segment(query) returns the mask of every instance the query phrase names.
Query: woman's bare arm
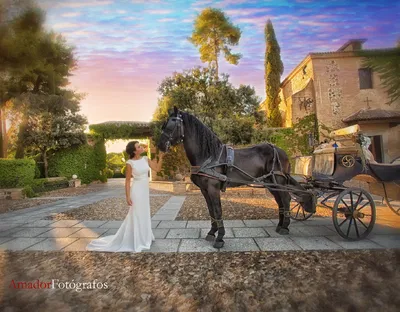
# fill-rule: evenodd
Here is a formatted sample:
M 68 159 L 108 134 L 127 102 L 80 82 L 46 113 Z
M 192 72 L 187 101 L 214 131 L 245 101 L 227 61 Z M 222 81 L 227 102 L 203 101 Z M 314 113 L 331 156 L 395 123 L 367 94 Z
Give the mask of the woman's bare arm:
M 132 201 L 130 195 L 130 188 L 132 173 L 132 169 L 130 164 L 126 164 L 126 168 L 125 175 L 126 176 L 125 180 L 125 184 L 126 200 L 128 205 L 131 206 L 132 206 Z
M 148 157 L 147 160 L 148 158 L 148 163 L 150 168 L 155 171 L 159 171 L 157 169 L 155 160 L 150 160 Z

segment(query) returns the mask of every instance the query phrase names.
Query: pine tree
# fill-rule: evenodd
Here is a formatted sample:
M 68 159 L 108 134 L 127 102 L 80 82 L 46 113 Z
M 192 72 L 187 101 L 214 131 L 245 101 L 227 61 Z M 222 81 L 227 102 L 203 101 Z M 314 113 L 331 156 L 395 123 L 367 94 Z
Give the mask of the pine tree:
M 278 127 L 282 126 L 282 118 L 279 110 L 280 96 L 279 98 L 280 86 L 280 79 L 283 72 L 284 68 L 280 55 L 280 48 L 276 38 L 272 22 L 268 19 L 265 29 L 266 46 L 265 61 L 265 77 L 266 99 L 263 105 L 265 106 L 267 113 L 267 120 L 269 127 Z
M 238 44 L 241 36 L 241 32 L 239 27 L 233 25 L 222 10 L 211 8 L 205 8 L 196 19 L 194 25 L 194 29 L 189 41 L 199 48 L 200 56 L 202 62 L 208 62 L 210 66 L 214 67 L 217 80 L 219 71 L 218 58 L 222 51 L 226 60 L 231 64 L 237 65 L 241 55 L 232 53 L 230 46 L 234 46 Z

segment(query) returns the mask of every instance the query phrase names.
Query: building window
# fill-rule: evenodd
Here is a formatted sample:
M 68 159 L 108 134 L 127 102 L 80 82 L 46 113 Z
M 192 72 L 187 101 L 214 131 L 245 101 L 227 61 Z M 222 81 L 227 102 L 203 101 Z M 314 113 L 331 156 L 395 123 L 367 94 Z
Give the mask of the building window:
M 372 87 L 372 70 L 369 68 L 363 68 L 359 69 L 359 77 L 360 89 L 371 89 Z
M 383 163 L 383 143 L 381 134 L 376 136 L 370 136 L 371 140 L 371 144 L 369 147 L 369 149 L 373 155 L 376 162 L 381 163 Z

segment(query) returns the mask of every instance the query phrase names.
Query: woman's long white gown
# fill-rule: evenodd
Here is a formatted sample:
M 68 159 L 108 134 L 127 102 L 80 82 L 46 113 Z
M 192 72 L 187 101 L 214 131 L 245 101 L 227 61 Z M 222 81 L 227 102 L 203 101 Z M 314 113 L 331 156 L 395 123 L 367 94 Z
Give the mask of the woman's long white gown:
M 115 235 L 107 236 L 93 240 L 87 245 L 86 250 L 91 251 L 118 252 L 139 252 L 145 249 L 150 249 L 152 243 L 155 239 L 151 227 L 151 219 L 149 197 L 149 180 L 148 176 L 149 168 L 147 157 L 143 157 L 138 160 L 128 160 L 127 164 L 131 164 L 133 176 L 133 183 L 131 187 L 131 197 L 133 204 L 130 208 L 128 213 L 122 224 Z

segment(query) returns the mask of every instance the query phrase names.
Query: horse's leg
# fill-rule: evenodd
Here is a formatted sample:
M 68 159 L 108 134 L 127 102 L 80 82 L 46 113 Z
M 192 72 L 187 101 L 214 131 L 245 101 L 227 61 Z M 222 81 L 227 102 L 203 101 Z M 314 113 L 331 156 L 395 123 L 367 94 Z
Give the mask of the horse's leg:
M 214 243 L 213 247 L 216 248 L 221 248 L 224 246 L 224 242 L 223 237 L 225 234 L 225 229 L 223 224 L 222 215 L 222 211 L 220 195 L 220 190 L 218 186 L 212 185 L 210 185 L 208 191 L 212 205 L 214 209 L 215 215 L 215 220 L 218 227 L 218 235 Z
M 210 199 L 210 197 L 207 191 L 207 190 L 202 188 L 201 191 L 206 201 L 211 219 L 211 228 L 206 237 L 206 240 L 209 241 L 214 241 L 215 239 L 215 233 L 216 233 L 218 229 L 217 224 L 215 220 L 215 215 L 212 203 Z
M 278 224 L 276 228 L 276 232 L 280 233 L 279 232 L 281 229 L 283 224 L 284 218 L 284 208 L 283 203 L 281 199 L 281 192 L 277 191 L 270 191 L 270 192 L 274 197 L 279 209 L 278 216 L 279 214 L 279 220 Z
M 290 223 L 290 202 L 291 198 L 289 193 L 284 191 L 271 191 L 278 205 L 279 209 L 279 221 L 277 226 L 276 231 L 277 232 L 282 235 L 289 234 L 289 230 L 288 227 Z M 280 185 L 286 185 L 286 181 L 287 182 L 285 178 L 278 176 L 280 177 L 276 177 L 277 188 Z

